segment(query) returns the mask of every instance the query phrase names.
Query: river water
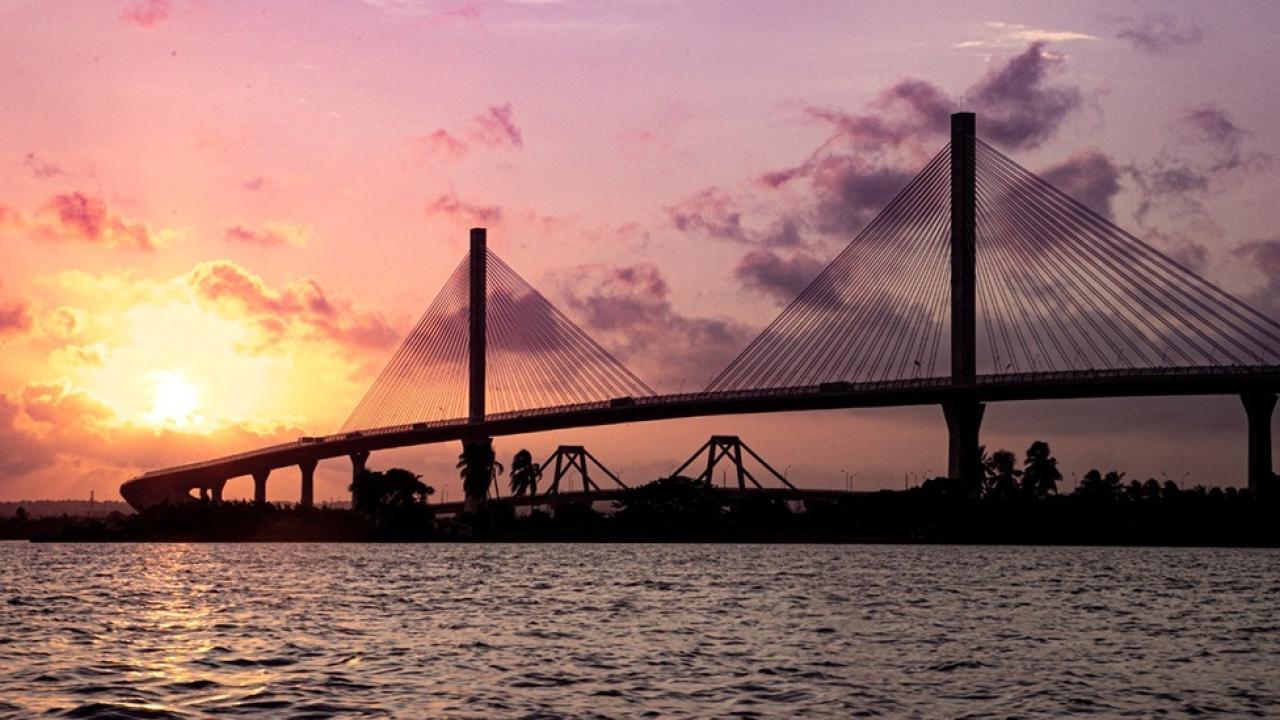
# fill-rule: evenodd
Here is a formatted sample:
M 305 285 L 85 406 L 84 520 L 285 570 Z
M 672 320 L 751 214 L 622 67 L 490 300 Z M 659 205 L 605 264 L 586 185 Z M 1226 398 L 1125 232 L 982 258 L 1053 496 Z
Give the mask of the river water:
M 748 545 L 36 545 L 0 542 L 0 716 L 191 718 L 234 715 L 278 718 L 343 717 L 990 717 L 1280 715 L 1280 552 L 1266 550 Z

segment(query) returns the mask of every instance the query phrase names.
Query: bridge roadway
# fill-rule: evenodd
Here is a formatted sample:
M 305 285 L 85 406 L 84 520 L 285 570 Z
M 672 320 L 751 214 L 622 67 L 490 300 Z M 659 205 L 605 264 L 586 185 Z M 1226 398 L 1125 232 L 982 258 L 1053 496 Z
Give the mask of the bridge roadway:
M 817 410 L 941 404 L 945 403 L 1159 396 L 1240 395 L 1275 393 L 1280 386 L 1280 366 L 1213 366 L 1027 373 L 978 376 L 973 384 L 954 384 L 949 377 L 861 383 L 837 383 L 791 388 L 639 397 L 487 415 L 485 421 L 441 420 L 309 438 L 204 461 L 148 472 L 121 485 L 121 495 L 135 508 L 186 499 L 193 490 L 205 489 L 218 498 L 227 479 L 244 475 L 255 477 L 255 498 L 264 499 L 267 475 L 274 469 L 297 465 L 303 472 L 303 502 L 309 505 L 315 464 L 322 459 L 348 456 L 357 472 L 372 451 L 458 440 L 476 436 L 504 436 L 560 429 L 690 417 Z

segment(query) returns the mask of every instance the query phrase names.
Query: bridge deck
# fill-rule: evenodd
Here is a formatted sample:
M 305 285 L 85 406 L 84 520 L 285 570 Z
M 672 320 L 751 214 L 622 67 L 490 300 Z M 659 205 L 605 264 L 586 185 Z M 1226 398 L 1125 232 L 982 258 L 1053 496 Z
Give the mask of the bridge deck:
M 187 494 L 194 488 L 209 487 L 228 478 L 362 452 L 450 441 L 477 435 L 502 436 L 559 429 L 689 417 L 848 408 L 923 405 L 963 399 L 980 402 L 1115 397 L 1207 395 L 1235 394 L 1280 388 L 1280 366 L 1227 366 L 1223 367 L 1178 367 L 1157 369 L 1072 371 L 980 376 L 971 384 L 957 385 L 948 378 L 936 378 L 754 390 L 699 393 L 628 398 L 489 415 L 483 422 L 472 423 L 462 419 L 432 421 L 303 439 L 215 459 L 152 471 L 126 482 L 120 491 L 135 508 Z

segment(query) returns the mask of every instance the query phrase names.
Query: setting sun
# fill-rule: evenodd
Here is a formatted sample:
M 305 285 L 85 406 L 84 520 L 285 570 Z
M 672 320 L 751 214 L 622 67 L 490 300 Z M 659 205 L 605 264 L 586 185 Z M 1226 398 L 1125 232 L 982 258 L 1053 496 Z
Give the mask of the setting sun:
M 188 379 L 182 371 L 173 369 L 153 370 L 150 378 L 153 389 L 152 407 L 143 417 L 149 423 L 156 426 L 174 426 L 185 429 L 191 428 L 202 419 L 196 413 L 200 405 L 200 389 Z

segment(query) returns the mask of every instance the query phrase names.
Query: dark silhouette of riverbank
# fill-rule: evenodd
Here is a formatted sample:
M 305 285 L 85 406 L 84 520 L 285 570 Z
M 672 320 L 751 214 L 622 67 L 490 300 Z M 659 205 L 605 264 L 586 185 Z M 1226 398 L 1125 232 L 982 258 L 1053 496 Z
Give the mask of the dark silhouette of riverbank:
M 541 542 L 759 542 L 1184 545 L 1280 547 L 1280 499 L 1243 490 L 1197 487 L 1187 490 L 1172 482 L 1126 480 L 1123 472 L 1090 470 L 1071 494 L 1058 493 L 1062 475 L 1047 443 L 1037 441 L 1028 448 L 1022 461 L 1006 449 L 983 455 L 983 477 L 970 481 L 939 477 L 907 490 L 790 500 L 775 495 L 723 492 L 704 481 L 681 477 L 663 478 L 623 491 L 608 503 L 575 502 L 571 496 L 556 496 L 519 513 L 510 502 L 486 500 L 487 488 L 476 489 L 463 515 L 437 518 L 428 500 L 435 491 L 409 470 L 364 471 L 352 484 L 353 508 L 199 501 L 150 508 L 140 513 L 88 518 L 32 518 L 21 512 L 0 520 L 0 538 L 57 541 L 337 541 L 349 542 L 448 541 Z M 492 454 L 478 460 L 462 457 L 463 473 L 494 481 Z M 516 461 L 512 472 L 529 474 L 528 464 Z M 524 486 L 536 487 L 536 465 Z
M 870 493 L 833 501 L 808 501 L 802 504 L 758 497 L 727 503 L 714 487 L 681 477 L 644 485 L 623 496 L 613 512 L 600 512 L 589 504 L 562 503 L 554 508 L 516 515 L 509 506 L 493 501 L 479 514 L 433 519 L 427 506 L 390 521 L 346 509 L 232 502 L 217 505 L 193 503 L 153 509 L 133 515 L 114 514 L 105 518 L 0 519 L 0 538 L 57 541 L 342 541 L 651 542 L 831 542 L 1253 546 L 1280 547 L 1279 503 L 1240 491 L 1192 490 L 1170 494 L 1099 496 L 1085 492 L 1044 497 L 976 497 L 962 492 L 949 480 L 932 480 L 913 490 Z

